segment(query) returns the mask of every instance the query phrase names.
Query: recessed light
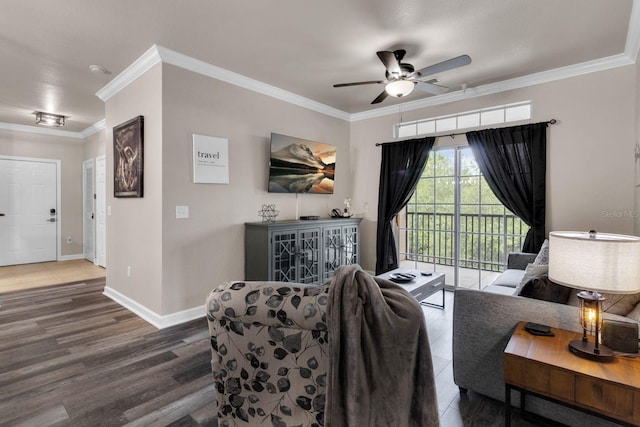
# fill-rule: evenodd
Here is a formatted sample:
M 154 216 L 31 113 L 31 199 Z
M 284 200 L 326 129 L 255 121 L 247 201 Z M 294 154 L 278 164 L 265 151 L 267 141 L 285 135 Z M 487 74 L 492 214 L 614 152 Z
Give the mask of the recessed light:
M 99 65 L 90 65 L 89 68 L 92 72 L 99 74 L 111 74 L 111 72 L 104 67 Z

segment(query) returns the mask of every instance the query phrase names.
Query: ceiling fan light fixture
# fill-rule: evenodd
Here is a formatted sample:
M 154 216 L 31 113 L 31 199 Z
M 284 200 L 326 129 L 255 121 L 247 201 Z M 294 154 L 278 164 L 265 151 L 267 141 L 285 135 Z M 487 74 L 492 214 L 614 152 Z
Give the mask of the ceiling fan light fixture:
M 65 116 L 56 114 L 40 112 L 35 112 L 36 120 L 36 124 L 48 126 L 62 127 L 65 123 Z
M 409 94 L 414 90 L 415 84 L 413 81 L 405 80 L 396 80 L 389 83 L 385 86 L 385 90 L 388 95 L 396 97 L 401 97 L 405 96 Z

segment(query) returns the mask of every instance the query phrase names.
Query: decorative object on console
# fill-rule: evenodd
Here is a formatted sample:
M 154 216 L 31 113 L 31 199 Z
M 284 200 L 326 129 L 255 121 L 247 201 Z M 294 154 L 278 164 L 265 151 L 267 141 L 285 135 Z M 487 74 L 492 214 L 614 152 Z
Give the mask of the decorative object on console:
M 328 144 L 272 133 L 271 138 L 268 191 L 279 193 L 309 193 L 334 194 L 334 177 L 336 157 L 336 146 Z
M 265 223 L 271 223 L 275 222 L 275 219 L 279 213 L 279 211 L 275 210 L 275 204 L 263 204 L 261 210 L 257 212 L 262 218 L 262 222 Z
M 347 218 L 352 216 L 353 215 L 349 213 L 349 210 L 351 206 L 351 198 L 346 198 L 344 201 L 345 206 L 344 210 L 343 217 L 347 217 Z
M 551 232 L 549 238 L 549 278 L 553 281 L 574 288 L 584 289 L 577 295 L 580 299 L 580 319 L 583 330 L 583 339 L 569 342 L 569 348 L 574 354 L 597 361 L 611 361 L 614 355 L 612 350 L 600 344 L 600 333 L 603 321 L 602 302 L 605 298 L 599 291 L 615 294 L 626 294 L 635 293 L 640 290 L 640 237 L 601 233 L 593 231 L 587 232 Z M 587 331 L 593 331 L 595 338 L 594 343 L 588 342 Z

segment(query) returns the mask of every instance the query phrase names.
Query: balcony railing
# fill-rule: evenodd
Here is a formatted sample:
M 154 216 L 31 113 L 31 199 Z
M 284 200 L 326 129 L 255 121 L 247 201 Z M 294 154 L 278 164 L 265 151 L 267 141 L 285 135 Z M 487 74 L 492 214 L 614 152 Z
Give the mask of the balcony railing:
M 461 214 L 459 235 L 460 239 L 460 255 L 459 266 L 463 268 L 481 269 L 487 271 L 503 271 L 505 264 L 506 254 L 513 251 L 520 251 L 529 227 L 516 216 L 510 214 Z M 407 212 L 406 239 L 400 239 L 401 245 L 401 257 L 412 261 L 454 266 L 455 257 L 455 215 L 446 213 L 425 213 Z

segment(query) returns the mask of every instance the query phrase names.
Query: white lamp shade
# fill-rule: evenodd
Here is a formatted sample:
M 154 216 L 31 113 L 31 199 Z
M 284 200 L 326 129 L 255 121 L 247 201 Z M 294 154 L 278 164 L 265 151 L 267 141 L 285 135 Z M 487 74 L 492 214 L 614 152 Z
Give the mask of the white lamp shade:
M 570 287 L 616 294 L 635 293 L 640 292 L 640 237 L 604 233 L 562 232 L 551 232 L 549 236 L 549 278 L 553 281 Z
M 415 87 L 415 83 L 411 81 L 405 80 L 397 80 L 389 83 L 385 86 L 385 90 L 387 94 L 395 97 L 400 97 L 405 96 L 411 93 Z

